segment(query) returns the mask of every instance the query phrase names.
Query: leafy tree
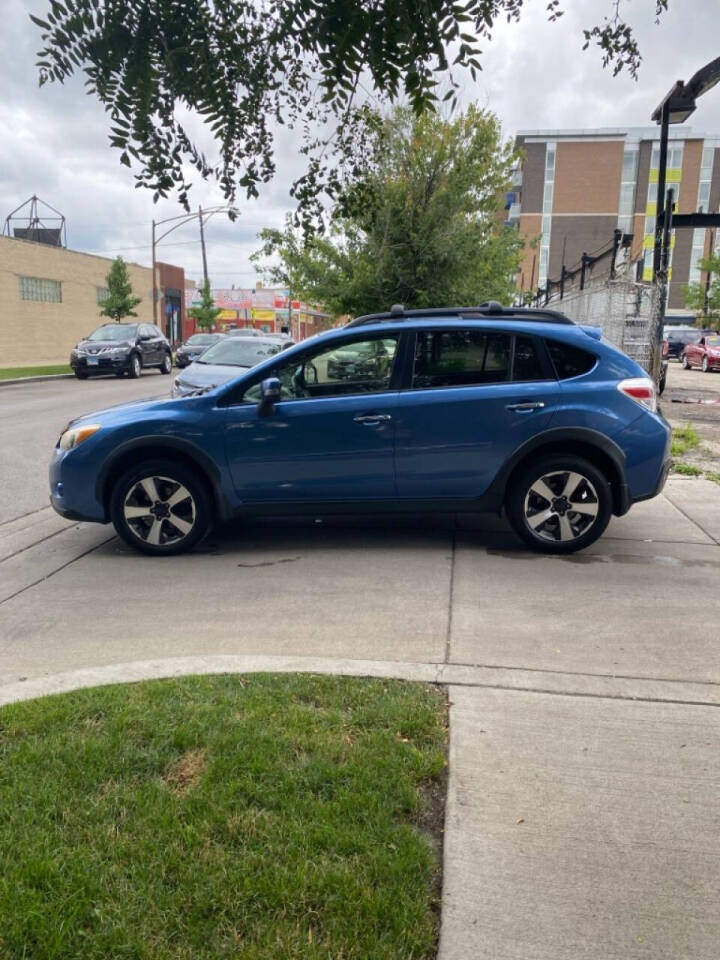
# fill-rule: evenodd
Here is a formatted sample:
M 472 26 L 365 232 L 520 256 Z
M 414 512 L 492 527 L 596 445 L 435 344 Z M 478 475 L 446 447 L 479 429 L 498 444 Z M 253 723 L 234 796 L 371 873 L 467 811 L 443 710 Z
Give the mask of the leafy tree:
M 486 299 L 511 301 L 521 242 L 517 232 L 502 225 L 502 210 L 514 156 L 510 147 L 502 143 L 500 124 L 494 114 L 473 107 L 447 121 L 434 112 L 416 117 L 409 108 L 400 108 L 378 126 L 364 159 L 363 177 L 351 179 L 336 202 L 330 233 L 305 236 L 289 222 L 284 230 L 262 231 L 263 247 L 252 256 L 255 263 L 275 254 L 280 260 L 279 266 L 260 267 L 276 280 L 290 276 L 294 289 L 310 300 L 322 303 L 335 315 L 358 314 L 385 309 L 396 302 L 415 307 L 478 303 Z
M 142 300 L 132 295 L 132 288 L 126 264 L 122 258 L 118 256 L 113 262 L 109 272 L 106 277 L 106 282 L 109 293 L 108 297 L 104 300 L 99 315 L 108 317 L 117 322 L 127 317 L 136 317 L 135 308 Z
M 706 283 L 694 283 L 686 285 L 683 290 L 686 306 L 704 317 L 703 324 L 720 330 L 720 253 L 714 253 L 699 261 L 700 270 L 710 274 L 710 281 L 709 294 L 706 293 Z
M 255 197 L 260 184 L 269 181 L 275 172 L 275 153 L 271 125 L 278 123 L 305 129 L 308 167 L 293 187 L 305 220 L 320 213 L 322 191 L 333 196 L 357 157 L 357 137 L 363 137 L 364 112 L 356 103 L 366 95 L 365 82 L 388 103 L 405 98 L 417 115 L 443 98 L 454 100 L 466 70 L 475 78 L 484 45 L 491 41 L 494 24 L 500 19 L 519 21 L 525 0 L 273 0 L 272 4 L 248 0 L 50 0 L 45 19 L 30 15 L 42 32 L 43 47 L 39 54 L 40 83 L 67 80 L 77 69 L 86 75 L 89 93 L 96 95 L 110 116 L 110 143 L 119 150 L 122 164 L 138 164 L 137 185 L 152 189 L 156 200 L 177 189 L 181 202 L 188 206 L 188 167 L 193 167 L 204 177 L 217 177 L 227 200 L 234 204 L 238 188 Z M 637 75 L 641 57 L 632 29 L 621 17 L 622 0 L 603 0 L 609 16 L 584 31 L 585 46 L 597 45 L 605 65 Z M 189 112 L 199 115 L 212 133 L 220 152 L 216 161 L 208 159 L 193 139 L 183 117 Z M 561 0 L 547 0 L 549 20 L 562 17 Z M 667 9 L 669 0 L 655 0 L 656 20 Z
M 211 329 L 220 314 L 223 310 L 215 307 L 215 302 L 213 297 L 209 277 L 204 283 L 201 289 L 201 302 L 200 306 L 191 307 L 189 314 L 195 321 L 198 327 L 202 329 Z

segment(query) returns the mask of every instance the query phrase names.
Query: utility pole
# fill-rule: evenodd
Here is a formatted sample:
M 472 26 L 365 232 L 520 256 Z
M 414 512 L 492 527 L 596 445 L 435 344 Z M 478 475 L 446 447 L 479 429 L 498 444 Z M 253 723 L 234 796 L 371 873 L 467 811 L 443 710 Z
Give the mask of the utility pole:
M 152 225 L 152 298 L 153 320 L 153 324 L 157 326 L 157 300 L 156 277 L 156 223 L 153 218 Z
M 707 270 L 706 275 L 704 301 L 704 315 L 706 319 L 709 312 L 709 304 L 711 280 L 711 272 Z M 711 229 L 709 237 L 709 250 L 708 257 L 712 258 L 714 252 L 715 238 L 715 229 Z
M 204 283 L 207 285 L 208 281 L 208 272 L 206 250 L 204 228 L 204 224 L 202 208 L 198 207 L 198 213 L 200 228 L 201 245 L 203 266 Z

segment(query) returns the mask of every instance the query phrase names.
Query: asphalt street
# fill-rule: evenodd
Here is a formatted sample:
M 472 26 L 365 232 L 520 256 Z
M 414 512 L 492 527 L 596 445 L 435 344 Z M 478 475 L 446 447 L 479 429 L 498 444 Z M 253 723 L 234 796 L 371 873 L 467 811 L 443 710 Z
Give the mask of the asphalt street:
M 58 437 L 69 420 L 115 404 L 168 394 L 176 371 L 170 377 L 153 370 L 147 370 L 137 379 L 102 377 L 81 381 L 71 378 L 0 386 L 0 449 L 4 450 L 0 463 L 0 489 L 4 492 L 0 502 L 0 524 L 48 505 L 47 465 Z
M 46 507 L 45 468 L 50 449 L 65 421 L 84 410 L 169 389 L 169 379 L 148 373 L 140 382 L 55 383 L 0 389 L 1 438 L 18 465 L 1 469 L 11 497 L 29 492 L 0 527 L 0 703 L 86 685 L 199 672 L 300 670 L 423 679 L 447 684 L 450 706 L 450 774 L 445 833 L 441 960 L 716 960 L 720 931 L 717 905 L 720 888 L 718 781 L 720 777 L 720 667 L 717 586 L 720 569 L 720 485 L 704 479 L 672 476 L 664 494 L 613 520 L 605 536 L 588 550 L 570 557 L 544 557 L 526 552 L 500 518 L 428 517 L 237 524 L 218 531 L 188 555 L 172 558 L 141 557 L 119 542 L 110 527 L 65 522 Z

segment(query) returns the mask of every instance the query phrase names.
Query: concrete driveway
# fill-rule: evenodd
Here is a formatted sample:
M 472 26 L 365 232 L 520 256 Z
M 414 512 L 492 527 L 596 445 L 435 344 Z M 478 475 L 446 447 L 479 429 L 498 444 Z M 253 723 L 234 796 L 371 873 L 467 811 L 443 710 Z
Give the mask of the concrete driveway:
M 447 814 L 441 959 L 504 960 L 716 960 L 720 931 L 720 808 L 720 679 L 718 577 L 720 573 L 720 486 L 709 481 L 672 477 L 664 497 L 637 506 L 588 551 L 570 558 L 539 557 L 526 552 L 498 519 L 414 517 L 399 521 L 278 522 L 226 528 L 191 555 L 161 560 L 137 556 L 114 537 L 111 528 L 66 523 L 44 508 L 0 525 L 0 702 L 80 685 L 202 671 L 292 669 L 397 676 L 447 683 L 451 705 L 451 773 Z

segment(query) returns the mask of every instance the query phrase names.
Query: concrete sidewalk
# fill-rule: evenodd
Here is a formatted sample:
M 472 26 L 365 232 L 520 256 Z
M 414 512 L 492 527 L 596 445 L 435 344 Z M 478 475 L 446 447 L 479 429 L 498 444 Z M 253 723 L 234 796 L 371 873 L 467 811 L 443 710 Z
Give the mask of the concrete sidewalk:
M 111 528 L 62 522 L 46 509 L 0 526 L 0 702 L 100 683 L 197 672 L 291 670 L 400 677 L 448 684 L 451 707 L 451 768 L 447 811 L 441 960 L 636 960 L 715 960 L 720 939 L 720 809 L 718 805 L 720 672 L 717 587 L 720 570 L 720 485 L 695 479 L 672 478 L 664 497 L 637 506 L 588 551 L 572 557 L 552 558 L 526 553 L 501 521 L 447 518 L 257 525 L 226 530 L 191 555 L 161 561 L 137 556 L 113 537 Z

